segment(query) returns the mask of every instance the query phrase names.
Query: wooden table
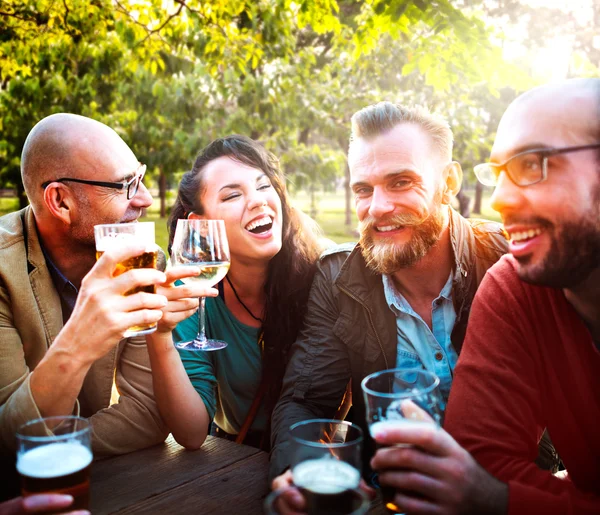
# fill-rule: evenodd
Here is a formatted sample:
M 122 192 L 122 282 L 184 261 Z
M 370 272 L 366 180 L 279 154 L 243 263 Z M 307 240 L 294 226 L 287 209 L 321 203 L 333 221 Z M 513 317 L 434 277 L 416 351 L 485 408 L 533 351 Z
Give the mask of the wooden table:
M 187 451 L 170 436 L 164 444 L 124 455 L 97 460 L 92 465 L 91 496 L 91 511 L 93 515 L 112 514 L 183 514 L 225 514 L 262 515 L 264 499 L 269 492 L 267 476 L 268 472 L 268 454 L 255 448 L 238 444 L 224 439 L 209 436 L 201 448 L 196 451 Z M 384 514 L 385 510 L 378 499 L 369 514 Z
M 164 444 L 124 455 L 97 460 L 92 465 L 91 498 L 91 510 L 94 515 L 113 513 L 126 514 L 262 514 L 264 499 L 268 493 L 268 454 L 255 448 L 237 444 L 221 438 L 209 437 L 199 450 L 187 451 L 170 436 Z

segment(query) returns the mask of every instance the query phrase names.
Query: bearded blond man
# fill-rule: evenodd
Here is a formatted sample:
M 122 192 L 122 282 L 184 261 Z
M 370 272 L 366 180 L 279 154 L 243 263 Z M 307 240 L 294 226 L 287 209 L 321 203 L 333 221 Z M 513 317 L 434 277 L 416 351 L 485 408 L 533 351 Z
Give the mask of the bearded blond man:
M 390 368 L 425 368 L 439 375 L 444 402 L 448 396 L 455 366 L 465 333 L 474 294 L 485 273 L 508 249 L 501 224 L 479 220 L 467 220 L 452 209 L 451 204 L 461 185 L 462 173 L 460 165 L 452 159 L 453 137 L 448 122 L 420 107 L 409 108 L 388 102 L 383 102 L 362 109 L 353 116 L 348 159 L 361 240 L 355 245 L 342 245 L 327 251 L 321 257 L 311 292 L 304 329 L 292 348 L 280 400 L 273 414 L 271 477 L 281 475 L 289 465 L 288 430 L 293 423 L 310 418 L 333 418 L 350 381 L 354 392 L 360 392 L 360 381 L 368 374 Z M 353 397 L 353 421 L 363 426 L 366 439 L 363 449 L 365 471 L 375 448 L 365 425 L 365 407 L 360 393 Z M 274 487 L 282 486 L 290 479 L 288 474 L 274 481 Z

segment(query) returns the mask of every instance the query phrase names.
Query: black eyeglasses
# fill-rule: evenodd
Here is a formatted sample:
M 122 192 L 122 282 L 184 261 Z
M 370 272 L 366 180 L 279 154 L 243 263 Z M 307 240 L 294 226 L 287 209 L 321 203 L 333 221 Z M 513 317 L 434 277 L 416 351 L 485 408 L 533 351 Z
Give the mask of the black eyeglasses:
M 122 190 L 126 188 L 127 194 L 127 199 L 130 200 L 137 194 L 140 184 L 143 180 L 146 170 L 146 165 L 139 163 L 139 165 L 135 172 L 136 175 L 130 180 L 122 182 L 110 182 L 96 181 L 72 178 L 63 178 L 47 181 L 41 185 L 44 189 L 53 182 L 72 182 L 116 189 Z
M 555 149 L 537 149 L 529 150 L 519 153 L 502 163 L 486 163 L 480 164 L 474 167 L 475 174 L 481 183 L 488 186 L 496 186 L 501 172 L 504 170 L 513 183 L 521 187 L 532 185 L 544 181 L 547 177 L 547 163 L 549 158 L 555 155 L 567 153 L 600 148 L 600 143 L 596 143 L 588 145 L 568 147 Z

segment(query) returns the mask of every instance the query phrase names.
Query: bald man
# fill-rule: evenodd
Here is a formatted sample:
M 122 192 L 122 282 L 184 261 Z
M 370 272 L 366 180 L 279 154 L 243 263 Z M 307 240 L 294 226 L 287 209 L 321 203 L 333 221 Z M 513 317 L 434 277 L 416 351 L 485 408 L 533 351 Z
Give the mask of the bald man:
M 537 88 L 519 97 L 508 109 L 500 122 L 490 161 L 475 168 L 481 182 L 495 187 L 491 205 L 500 212 L 510 239 L 509 253 L 488 271 L 473 301 L 466 338 L 456 370 L 443 431 L 411 429 L 389 431 L 376 436 L 380 444 L 405 443 L 413 447 L 381 449 L 373 460 L 373 467 L 388 472 L 380 476 L 381 482 L 397 489 L 396 501 L 406 513 L 569 514 L 600 514 L 600 440 L 598 430 L 600 419 L 600 79 L 579 79 Z M 555 475 L 536 467 L 537 443 L 545 426 L 567 470 Z
M 124 293 L 136 285 L 163 283 L 166 276 L 158 270 L 146 269 L 127 272 L 118 278 L 111 278 L 117 262 L 144 251 L 133 247 L 106 253 L 95 263 L 94 224 L 136 221 L 153 200 L 142 181 L 145 170 L 126 143 L 109 127 L 91 119 L 71 114 L 55 114 L 40 121 L 30 132 L 23 149 L 21 167 L 23 183 L 31 206 L 0 218 L 0 422 L 0 451 L 7 453 L 14 450 L 16 428 L 27 420 L 40 417 L 76 413 L 92 419 L 93 448 L 96 455 L 125 453 L 163 441 L 167 433 L 154 401 L 149 360 L 144 338 L 123 339 L 122 335 L 129 326 L 160 320 L 166 301 L 165 295 L 141 293 L 125 297 Z M 118 403 L 110 406 L 113 377 L 120 395 Z

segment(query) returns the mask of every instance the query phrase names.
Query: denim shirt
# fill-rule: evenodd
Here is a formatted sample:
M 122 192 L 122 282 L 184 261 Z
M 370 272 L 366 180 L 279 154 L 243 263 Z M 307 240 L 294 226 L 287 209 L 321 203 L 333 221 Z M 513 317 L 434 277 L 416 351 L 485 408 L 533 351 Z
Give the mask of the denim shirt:
M 436 374 L 440 379 L 440 392 L 446 404 L 453 377 L 453 371 L 458 357 L 451 341 L 451 335 L 456 319 L 456 315 L 452 300 L 452 285 L 453 273 L 451 272 L 449 278 L 436 299 L 432 302 L 432 328 L 415 312 L 407 301 L 396 289 L 391 277 L 387 275 L 382 276 L 386 300 L 390 308 L 396 317 L 397 335 L 397 368 L 423 368 Z

